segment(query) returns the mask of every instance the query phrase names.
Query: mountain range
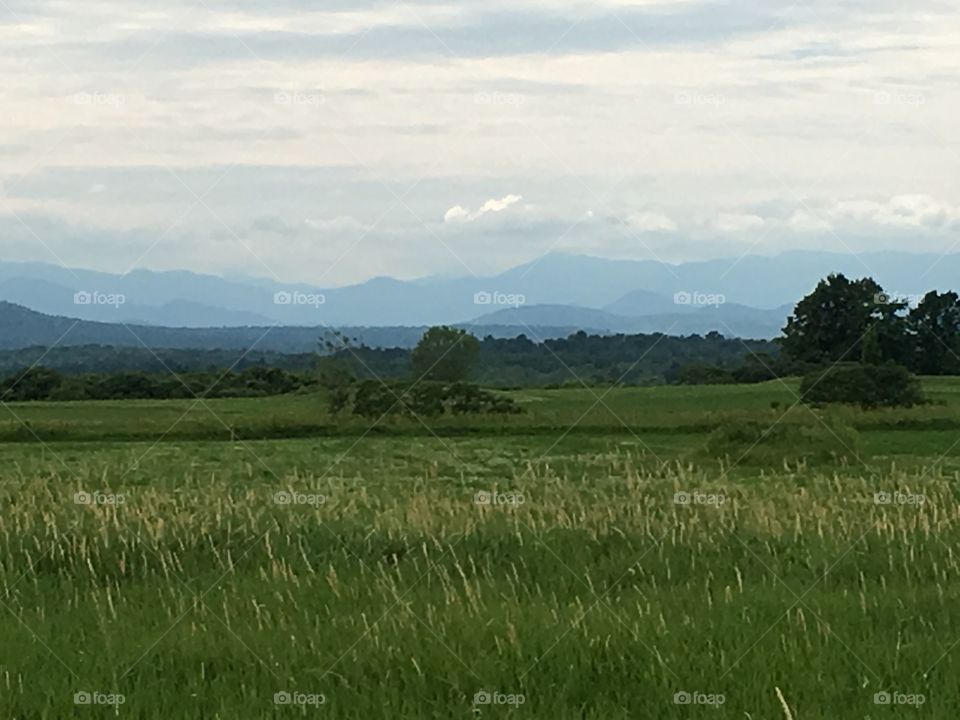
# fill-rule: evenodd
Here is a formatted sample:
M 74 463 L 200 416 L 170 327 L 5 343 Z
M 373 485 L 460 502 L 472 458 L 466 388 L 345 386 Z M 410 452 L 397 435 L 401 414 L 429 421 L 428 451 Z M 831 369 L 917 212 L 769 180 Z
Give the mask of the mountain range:
M 772 257 L 746 256 L 737 260 L 711 260 L 670 265 L 653 261 L 615 260 L 556 252 L 490 277 L 430 277 L 409 281 L 379 277 L 360 284 L 337 288 L 322 288 L 243 276 L 222 277 L 185 271 L 159 272 L 139 269 L 123 275 L 37 263 L 0 262 L 0 299 L 47 315 L 155 329 L 162 337 L 164 328 L 248 328 L 251 334 L 276 326 L 307 329 L 315 339 L 317 327 L 382 328 L 404 327 L 412 330 L 440 323 L 499 329 L 497 334 L 518 334 L 534 328 L 556 333 L 579 329 L 603 332 L 661 332 L 680 335 L 713 331 L 742 337 L 769 338 L 778 335 L 794 303 L 831 271 L 858 277 L 870 275 L 894 295 L 919 295 L 931 289 L 950 289 L 960 284 L 960 254 L 943 256 L 881 251 L 859 255 L 797 251 Z
M 283 326 L 279 325 L 230 327 L 170 327 L 117 322 L 110 323 L 44 314 L 16 304 L 0 301 L 0 351 L 21 350 L 27 348 L 60 348 L 90 346 L 139 349 L 149 354 L 158 349 L 179 350 L 235 350 L 239 357 L 265 353 L 313 353 L 332 329 L 321 326 Z M 427 327 L 353 327 L 341 326 L 336 329 L 357 344 L 386 348 L 411 348 L 418 342 Z M 470 325 L 470 329 L 479 337 L 516 338 L 522 331 L 514 326 Z M 578 331 L 577 327 L 539 327 L 525 329 L 529 337 L 536 341 L 566 337 Z

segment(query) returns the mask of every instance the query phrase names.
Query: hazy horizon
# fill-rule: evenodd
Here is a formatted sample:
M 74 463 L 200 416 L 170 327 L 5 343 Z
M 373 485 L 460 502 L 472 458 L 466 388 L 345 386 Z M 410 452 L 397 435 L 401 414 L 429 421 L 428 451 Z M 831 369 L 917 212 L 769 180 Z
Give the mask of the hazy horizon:
M 942 254 L 906 248 L 870 250 L 860 253 L 848 253 L 829 250 L 811 250 L 803 248 L 791 248 L 769 253 L 755 251 L 739 256 L 723 255 L 670 262 L 644 258 L 623 257 L 562 250 L 550 250 L 543 254 L 489 273 L 471 275 L 466 272 L 457 272 L 455 267 L 449 271 L 405 277 L 388 273 L 340 283 L 313 284 L 308 280 L 269 277 L 265 274 L 228 269 L 221 271 L 194 270 L 188 267 L 153 268 L 143 266 L 131 268 L 125 273 L 118 273 L 88 265 L 64 265 L 40 258 L 23 260 L 1 260 L 0 265 L 16 265 L 61 268 L 68 272 L 97 273 L 120 277 L 141 272 L 157 274 L 188 274 L 244 283 L 262 283 L 270 285 L 309 286 L 321 289 L 342 289 L 359 286 L 378 280 L 388 280 L 406 283 L 473 281 L 496 278 L 506 273 L 522 270 L 520 283 L 526 278 L 526 271 L 533 272 L 548 258 L 582 259 L 586 261 L 644 263 L 674 269 L 705 264 L 719 264 L 731 273 L 744 261 L 752 259 L 776 260 L 788 256 L 804 256 L 814 259 L 832 258 L 854 262 L 859 268 L 858 272 L 838 267 L 834 270 L 824 270 L 824 274 L 834 272 L 854 277 L 869 277 L 883 274 L 872 270 L 866 259 L 873 257 L 930 257 L 935 261 L 930 267 L 931 271 L 937 269 L 942 261 L 950 257 L 960 256 L 959 248 Z M 638 280 L 638 290 L 642 290 L 642 282 Z M 920 277 L 921 285 L 926 277 Z

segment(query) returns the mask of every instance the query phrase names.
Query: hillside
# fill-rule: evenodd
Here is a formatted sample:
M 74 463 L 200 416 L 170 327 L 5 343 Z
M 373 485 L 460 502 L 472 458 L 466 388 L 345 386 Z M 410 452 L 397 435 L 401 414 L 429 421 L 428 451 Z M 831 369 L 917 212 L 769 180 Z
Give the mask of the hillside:
M 94 345 L 134 348 L 249 350 L 289 353 L 307 353 L 316 351 L 319 339 L 332 330 L 326 326 L 263 326 L 191 328 L 100 322 L 45 314 L 7 302 L 0 302 L 0 349 L 10 350 L 43 346 L 72 347 Z M 361 344 L 377 347 L 413 347 L 424 332 L 425 327 L 357 327 L 341 326 L 336 329 Z M 481 337 L 513 338 L 521 333 L 517 328 L 490 323 L 470 326 L 471 331 Z M 576 331 L 576 327 L 537 327 L 533 333 L 540 339 L 564 337 Z

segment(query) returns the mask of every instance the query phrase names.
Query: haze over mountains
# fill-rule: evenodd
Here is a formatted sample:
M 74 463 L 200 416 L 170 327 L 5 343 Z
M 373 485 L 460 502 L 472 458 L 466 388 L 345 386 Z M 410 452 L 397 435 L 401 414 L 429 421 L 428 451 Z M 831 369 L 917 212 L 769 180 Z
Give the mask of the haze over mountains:
M 960 284 L 960 256 L 885 252 L 853 255 L 812 252 L 792 252 L 774 257 L 748 256 L 738 260 L 716 260 L 669 265 L 653 261 L 628 261 L 554 253 L 491 277 L 425 278 L 409 282 L 381 277 L 343 288 L 317 288 L 246 277 L 226 278 L 192 273 L 137 270 L 124 276 L 39 263 L 0 263 L 0 299 L 46 314 L 93 321 L 173 328 L 364 327 L 420 327 L 438 324 L 466 324 L 499 329 L 498 334 L 519 334 L 533 328 L 550 329 L 549 335 L 579 329 L 603 332 L 662 332 L 680 335 L 716 331 L 729 336 L 768 338 L 778 335 L 795 302 L 831 271 L 858 277 L 870 274 L 894 295 L 919 295 L 931 289 L 950 289 Z

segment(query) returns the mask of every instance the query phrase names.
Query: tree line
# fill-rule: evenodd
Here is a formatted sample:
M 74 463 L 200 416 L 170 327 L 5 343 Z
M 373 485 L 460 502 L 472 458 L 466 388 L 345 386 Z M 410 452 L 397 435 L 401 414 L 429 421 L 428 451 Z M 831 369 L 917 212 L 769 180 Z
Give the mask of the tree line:
M 2 401 L 266 396 L 292 392 L 317 385 L 360 389 L 360 405 L 378 409 L 388 398 L 378 396 L 375 385 L 385 381 L 403 396 L 419 381 L 445 383 L 446 389 L 416 390 L 416 401 L 431 407 L 463 408 L 494 401 L 463 388 L 465 382 L 494 388 L 545 387 L 622 384 L 637 385 L 759 382 L 785 376 L 810 376 L 836 365 L 899 366 L 912 373 L 928 375 L 960 375 L 960 296 L 954 292 L 929 292 L 912 307 L 905 299 L 891 296 L 872 278 L 850 280 L 840 273 L 825 278 L 797 304 L 779 339 L 774 341 L 727 338 L 715 332 L 702 336 L 673 337 L 660 334 L 595 335 L 579 332 L 562 339 L 539 341 L 523 335 L 510 339 L 476 338 L 462 329 L 442 327 L 428 329 L 415 348 L 373 348 L 349 342 L 340 334 L 321 339 L 317 353 L 236 355 L 238 351 L 121 349 L 96 346 L 45 351 L 41 348 L 0 353 L 0 368 L 38 358 L 43 364 L 12 372 L 0 384 Z M 845 388 L 869 383 L 886 386 L 902 374 L 849 369 L 809 384 L 822 392 L 838 382 Z
M 743 365 L 733 369 L 704 365 L 688 366 L 681 370 L 678 381 L 691 384 L 749 382 L 787 376 L 802 376 L 799 397 L 808 404 L 846 403 L 868 408 L 887 407 L 908 407 L 927 402 L 917 375 L 960 375 L 960 296 L 955 292 L 930 291 L 914 304 L 888 293 L 872 278 L 850 280 L 842 274 L 832 274 L 819 282 L 813 291 L 797 303 L 778 341 L 782 352 L 775 358 L 748 357 Z
M 736 368 L 706 362 L 685 365 L 677 374 L 677 382 L 684 384 L 712 384 L 760 382 L 780 377 L 811 375 L 837 364 L 870 366 L 895 365 L 918 375 L 960 375 L 960 296 L 955 292 L 930 291 L 912 305 L 907 299 L 887 293 L 873 278 L 849 279 L 842 274 L 832 274 L 820 281 L 814 290 L 798 302 L 776 342 L 779 352 L 767 354 L 750 352 Z M 865 372 L 846 369 L 848 377 Z M 886 374 L 886 383 L 893 376 Z
M 0 381 L 0 402 L 110 400 L 143 399 L 177 399 L 237 397 L 263 397 L 289 393 L 317 384 L 316 372 L 289 372 L 280 368 L 268 367 L 253 367 L 242 371 L 172 372 L 132 372 L 64 374 L 52 369 L 38 366 L 15 373 Z
M 0 351 L 0 396 L 5 401 L 167 398 L 259 396 L 289 392 L 315 384 L 324 358 L 336 355 L 358 380 L 401 382 L 423 374 L 417 351 L 404 348 L 373 348 L 354 341 L 349 348 L 321 343 L 317 352 L 286 355 L 281 353 L 233 350 L 195 350 L 152 348 L 118 348 L 97 345 Z M 677 382 L 684 367 L 696 364 L 736 370 L 746 382 L 769 378 L 765 365 L 777 362 L 778 348 L 773 341 L 730 339 L 713 332 L 705 336 L 672 337 L 657 334 L 595 335 L 579 332 L 565 338 L 542 341 L 522 335 L 508 340 L 489 336 L 476 340 L 465 378 L 481 386 L 498 388 L 549 387 L 620 384 L 651 385 Z M 439 329 L 424 334 L 419 357 L 429 357 L 430 348 L 444 347 Z M 463 361 L 453 355 L 442 362 L 444 368 Z M 765 358 L 763 363 L 744 364 L 744 356 Z
M 841 274 L 833 274 L 821 281 L 814 290 L 797 304 L 784 329 L 781 347 L 785 356 L 798 361 L 819 364 L 828 364 L 853 361 L 872 365 L 897 363 L 920 375 L 960 375 L 960 296 L 955 292 L 927 292 L 913 308 L 905 299 L 890 295 L 872 278 L 850 280 Z

